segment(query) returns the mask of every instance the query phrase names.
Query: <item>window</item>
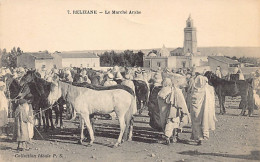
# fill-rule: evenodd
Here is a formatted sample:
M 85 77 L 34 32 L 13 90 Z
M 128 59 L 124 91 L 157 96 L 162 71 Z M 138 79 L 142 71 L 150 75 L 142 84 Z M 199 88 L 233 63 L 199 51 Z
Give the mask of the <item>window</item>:
M 93 67 L 95 67 L 95 63 L 94 62 Z
M 187 24 L 188 27 L 191 27 L 191 23 L 189 21 Z
M 159 62 L 157 62 L 157 66 L 160 67 L 161 67 L 161 63 Z

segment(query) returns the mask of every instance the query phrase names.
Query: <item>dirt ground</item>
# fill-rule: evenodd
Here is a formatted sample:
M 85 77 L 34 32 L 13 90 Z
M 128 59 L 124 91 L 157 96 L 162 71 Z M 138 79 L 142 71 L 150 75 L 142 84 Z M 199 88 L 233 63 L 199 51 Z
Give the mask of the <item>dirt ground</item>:
M 96 129 L 95 140 L 94 144 L 90 147 L 86 141 L 82 146 L 78 144 L 79 135 L 78 122 L 65 120 L 65 124 L 66 128 L 62 129 L 58 128 L 53 131 L 46 133 L 41 130 L 40 131 L 44 139 L 42 139 L 36 131 L 36 139 L 29 145 L 31 149 L 28 151 L 16 151 L 17 143 L 11 140 L 10 136 L 7 138 L 2 136 L 0 144 L 0 161 L 61 161 L 111 161 L 115 162 L 122 161 L 158 161 L 162 162 L 171 161 L 232 161 L 260 161 L 260 125 L 259 111 L 255 111 L 254 117 L 238 116 L 241 110 L 233 108 L 227 108 L 227 115 L 217 115 L 218 122 L 216 124 L 216 130 L 210 133 L 210 139 L 203 142 L 202 146 L 197 146 L 195 142 L 190 141 L 191 130 L 190 126 L 184 128 L 184 132 L 179 135 L 181 142 L 173 144 L 169 146 L 165 145 L 161 137 L 162 133 L 154 131 L 149 125 L 149 118 L 146 111 L 135 119 L 133 141 L 123 143 L 120 147 L 112 148 L 119 134 L 119 126 L 117 120 L 96 120 L 95 125 Z M 218 107 L 215 112 L 219 112 Z

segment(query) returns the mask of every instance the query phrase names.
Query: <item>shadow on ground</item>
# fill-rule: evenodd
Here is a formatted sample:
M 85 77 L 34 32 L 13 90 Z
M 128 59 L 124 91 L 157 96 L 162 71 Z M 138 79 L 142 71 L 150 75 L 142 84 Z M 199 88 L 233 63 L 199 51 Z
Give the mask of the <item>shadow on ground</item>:
M 251 154 L 247 155 L 236 155 L 232 154 L 216 153 L 204 153 L 197 151 L 190 151 L 192 150 L 188 151 L 179 152 L 179 154 L 185 155 L 196 156 L 212 156 L 219 157 L 232 158 L 236 159 L 253 160 L 260 160 L 260 151 L 256 150 L 257 151 L 251 151 Z
M 42 140 L 57 141 L 65 143 L 77 143 L 80 138 L 80 129 L 78 128 L 65 128 L 63 129 L 57 128 L 53 130 L 49 130 L 46 132 L 41 129 L 40 130 L 38 129 L 34 131 L 35 135 L 34 139 L 37 140 Z M 158 139 L 162 139 L 162 133 L 155 130 L 151 128 L 147 127 L 134 126 L 133 137 L 133 141 L 148 143 L 158 143 Z M 118 124 L 110 124 L 106 123 L 98 124 L 99 123 L 95 124 L 95 136 L 98 137 L 103 137 L 117 139 L 119 135 L 120 131 L 120 128 Z M 87 136 L 87 131 L 85 128 L 84 134 Z

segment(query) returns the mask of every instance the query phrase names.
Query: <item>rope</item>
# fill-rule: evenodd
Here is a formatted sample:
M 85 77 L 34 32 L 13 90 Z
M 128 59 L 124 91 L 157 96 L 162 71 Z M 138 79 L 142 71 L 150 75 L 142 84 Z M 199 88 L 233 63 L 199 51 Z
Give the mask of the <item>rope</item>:
M 35 116 L 43 112 L 49 110 L 47 109 L 51 109 L 57 102 L 55 102 L 55 104 L 53 104 L 46 109 L 42 110 L 37 113 L 36 113 L 32 116 Z
M 41 134 L 36 127 L 35 125 L 34 127 L 35 129 L 42 139 L 45 140 L 44 138 Z

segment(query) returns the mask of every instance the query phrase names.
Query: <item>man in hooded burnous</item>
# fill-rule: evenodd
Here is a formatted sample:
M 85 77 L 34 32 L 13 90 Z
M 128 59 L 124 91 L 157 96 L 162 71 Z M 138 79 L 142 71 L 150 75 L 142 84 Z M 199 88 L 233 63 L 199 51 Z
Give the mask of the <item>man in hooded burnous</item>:
M 191 139 L 196 141 L 198 145 L 202 145 L 202 140 L 206 140 L 209 139 L 209 130 L 215 130 L 215 121 L 217 121 L 215 115 L 215 101 L 214 88 L 208 84 L 208 79 L 202 75 L 198 75 L 194 80 L 192 87 L 191 98 L 191 108 L 190 112 L 192 124 L 192 132 Z
M 178 86 L 174 85 L 171 79 L 169 78 L 165 78 L 162 84 L 163 86 L 161 90 L 158 94 L 158 102 L 160 115 L 161 127 L 163 128 L 164 134 L 166 138 L 166 144 L 169 145 L 171 141 L 175 143 L 176 142 L 178 142 L 178 135 L 179 131 L 181 131 L 183 126 L 189 123 L 190 123 L 190 118 L 187 106 L 181 89 L 178 88 Z

